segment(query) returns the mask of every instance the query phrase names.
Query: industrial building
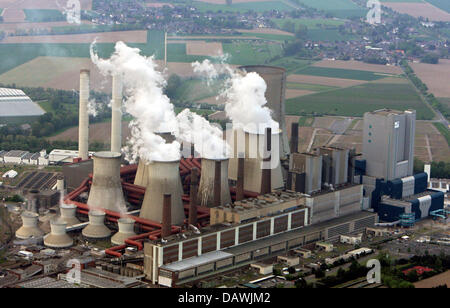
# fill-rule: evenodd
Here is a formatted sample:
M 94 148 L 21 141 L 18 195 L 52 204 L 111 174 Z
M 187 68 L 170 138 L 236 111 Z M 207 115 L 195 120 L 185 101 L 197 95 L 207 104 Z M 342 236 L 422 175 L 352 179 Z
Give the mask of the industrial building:
M 387 180 L 391 180 L 414 175 L 413 174 L 415 129 L 416 113 L 414 110 L 399 111 L 387 109 L 364 113 L 363 146 L 363 158 L 367 162 L 366 175 Z
M 375 226 L 379 219 L 388 220 L 401 214 L 411 212 L 418 219 L 422 219 L 441 206 L 441 198 L 432 191 L 427 191 L 425 175 L 411 176 L 407 150 L 394 158 L 395 174 L 380 178 L 372 173 L 378 162 L 367 155 L 362 158 L 351 150 L 334 147 L 321 147 L 310 153 L 297 153 L 298 137 L 294 133 L 290 148 L 285 134 L 284 109 L 285 73 L 283 69 L 254 66 L 244 70 L 260 72 L 268 85 L 267 99 L 283 131 L 274 133 L 268 128 L 264 134 L 244 132 L 245 155 L 228 159 L 215 159 L 183 157 L 179 160 L 146 162 L 142 159 L 138 165 L 122 165 L 119 137 L 112 135 L 111 151 L 94 153 L 88 151 L 88 131 L 87 102 L 89 94 L 89 72 L 83 69 L 80 74 L 80 147 L 77 153 L 56 153 L 59 162 L 68 161 L 63 167 L 67 194 L 60 208 L 60 217 L 51 221 L 51 232 L 45 236 L 39 226 L 34 202 L 30 202 L 30 211 L 22 215 L 24 225 L 16 235 L 23 240 L 42 236 L 44 244 L 52 249 L 69 248 L 73 243 L 73 236 L 89 242 L 110 241 L 114 246 L 102 252 L 91 252 L 91 256 L 98 256 L 105 264 L 97 264 L 96 268 L 86 265 L 81 274 L 82 285 L 97 287 L 134 287 L 136 279 L 126 279 L 126 268 L 121 266 L 128 258 L 137 260 L 143 278 L 153 284 L 170 287 L 178 286 L 279 256 L 285 256 L 292 250 L 322 241 L 331 245 L 345 235 L 349 239 Z M 379 110 L 375 115 L 388 118 L 394 117 L 393 129 L 398 142 L 413 133 L 414 112 L 406 112 L 401 120 L 401 113 Z M 268 159 L 250 155 L 249 144 L 271 148 L 271 141 L 274 136 L 280 140 L 281 155 L 273 168 L 262 169 L 260 165 Z M 122 88 L 119 76 L 115 76 L 112 105 L 120 109 Z M 121 128 L 121 116 L 113 114 L 113 127 Z M 378 132 L 378 127 L 369 124 L 372 133 Z M 381 137 L 367 143 L 385 142 Z M 233 140 L 232 147 L 237 147 L 238 140 Z M 50 153 L 50 162 L 57 158 Z M 64 190 L 64 185 L 59 182 L 60 191 Z M 392 151 L 391 147 L 385 147 L 386 152 Z
M 18 124 L 23 123 L 30 123 L 38 117 L 46 113 L 37 103 L 36 103 L 31 100 L 22 90 L 6 88 L 0 88 L 0 124 L 9 123 L 13 122 Z

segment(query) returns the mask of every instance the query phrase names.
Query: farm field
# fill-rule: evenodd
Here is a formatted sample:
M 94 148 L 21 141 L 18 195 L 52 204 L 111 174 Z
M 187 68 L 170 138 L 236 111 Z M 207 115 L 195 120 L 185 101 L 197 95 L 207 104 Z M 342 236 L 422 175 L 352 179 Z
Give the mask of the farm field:
M 286 112 L 291 115 L 312 114 L 327 114 L 345 116 L 357 116 L 361 117 L 365 112 L 384 108 L 388 108 L 404 110 L 409 108 L 417 110 L 417 114 L 418 119 L 432 119 L 434 115 L 432 111 L 423 103 L 413 87 L 408 84 L 395 84 L 367 83 L 348 88 L 314 94 L 298 98 L 287 100 L 286 105 Z
M 58 21 L 62 21 L 66 20 L 66 18 L 62 13 L 62 12 L 56 9 L 24 9 L 23 12 L 25 13 L 26 17 L 26 21 L 33 22 L 45 22 Z
M 440 274 L 427 279 L 422 280 L 418 282 L 414 283 L 415 288 L 431 288 L 436 287 L 447 284 L 447 286 L 449 285 L 450 277 L 450 271 L 446 271 L 446 272 Z
M 215 55 L 218 56 L 223 55 L 223 52 L 222 43 L 215 42 L 195 41 L 188 41 L 186 45 L 186 54 L 189 55 L 207 56 L 211 56 Z
M 262 12 L 270 10 L 291 11 L 293 7 L 284 3 L 280 1 L 266 1 L 244 2 L 234 3 L 230 6 L 225 4 L 214 4 L 197 1 L 193 1 L 193 6 L 197 8 L 201 12 L 206 12 L 210 11 L 215 12 L 219 11 L 238 12 L 246 12 L 252 10 L 258 12 Z
M 287 77 L 287 81 L 291 83 L 301 83 L 321 85 L 325 86 L 338 87 L 349 87 L 359 85 L 367 82 L 360 80 L 355 80 L 336 78 L 307 75 L 299 74 L 292 74 Z
M 437 97 L 450 98 L 450 89 L 449 85 L 450 75 L 450 60 L 441 59 L 438 64 L 414 63 L 410 63 L 411 67 L 420 79 L 426 84 L 432 94 L 433 93 Z
M 0 0 L 0 8 L 7 8 L 12 7 L 20 9 L 51 9 L 62 10 L 57 1 L 51 0 L 38 0 L 40 1 L 32 0 Z M 79 0 L 81 5 L 81 9 L 86 10 L 92 10 L 92 0 Z
M 355 80 L 372 81 L 384 78 L 386 77 L 386 74 L 378 73 L 367 71 L 356 70 L 350 69 L 334 68 L 326 67 L 315 66 L 311 66 L 306 68 L 298 70 L 294 73 L 305 75 L 309 75 L 323 77 L 327 77 L 345 79 Z
M 3 31 L 7 33 L 15 33 L 16 30 L 42 29 L 52 30 L 50 29 L 54 28 L 60 28 L 73 27 L 68 23 L 64 21 L 65 22 L 42 22 L 36 23 L 26 22 L 22 22 L 14 23 L 5 21 L 4 23 L 0 23 L 0 31 Z M 91 23 L 87 21 L 81 21 L 82 23 L 82 27 L 85 25 L 91 25 Z
M 360 7 L 350 0 L 335 0 L 331 2 L 327 0 L 300 0 L 300 2 L 310 7 L 325 11 L 332 14 L 333 16 L 341 18 L 361 17 L 367 14 L 367 10 Z
M 6 8 L 2 10 L 1 16 L 3 17 L 3 21 L 6 23 L 18 23 L 25 22 L 26 18 L 26 15 L 24 11 L 20 9 L 14 8 Z
M 114 43 L 118 41 L 123 41 L 127 43 L 147 43 L 147 31 L 137 30 L 139 31 L 121 31 L 109 32 L 93 33 L 77 34 L 55 35 L 26 36 L 11 36 L 4 39 L 1 43 L 4 44 L 29 43 L 35 43 L 39 44 L 44 43 L 64 43 L 68 44 L 75 43 L 85 43 L 90 44 L 95 40 L 99 43 Z
M 356 70 L 363 71 L 373 72 L 391 74 L 401 74 L 403 73 L 400 67 L 364 63 L 365 62 L 350 60 L 351 61 L 334 60 L 336 61 L 328 60 L 322 60 L 311 65 L 317 67 L 322 67 L 342 69 Z
M 439 8 L 447 12 L 448 13 L 450 13 L 450 2 L 446 0 L 426 0 L 426 1 Z
M 450 14 L 447 12 L 429 3 L 420 2 L 422 3 L 414 2 L 387 2 L 382 4 L 383 5 L 401 13 L 410 15 L 414 17 L 423 17 L 433 21 L 442 21 L 446 22 L 450 21 Z

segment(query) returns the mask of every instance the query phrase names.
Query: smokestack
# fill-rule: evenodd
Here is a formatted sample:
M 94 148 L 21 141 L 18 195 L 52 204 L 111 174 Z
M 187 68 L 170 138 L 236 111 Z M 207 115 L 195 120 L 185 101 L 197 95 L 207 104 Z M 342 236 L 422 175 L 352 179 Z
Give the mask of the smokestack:
M 172 203 L 171 208 L 172 215 L 171 220 L 172 224 L 180 226 L 184 224 L 185 217 L 182 199 L 182 189 L 179 168 L 180 160 L 174 161 L 154 161 L 146 166 L 148 174 L 148 184 L 146 187 L 146 191 L 141 209 L 140 216 L 142 218 L 152 220 L 161 223 L 163 219 L 162 206 L 164 199 L 164 193 L 170 194 Z
M 267 165 L 262 171 L 262 179 L 261 188 L 262 186 L 261 193 L 263 194 L 267 194 L 271 192 L 272 191 L 271 178 L 271 169 L 267 168 Z M 271 140 L 272 134 L 272 129 L 270 128 L 266 128 L 266 138 L 264 150 L 265 155 L 263 156 L 268 156 L 263 159 L 264 162 L 269 163 L 270 163 L 271 159 L 271 153 L 270 155 L 272 148 Z
M 198 185 L 198 169 L 194 167 L 191 171 L 191 176 L 190 197 L 189 218 L 189 224 L 195 226 L 197 223 L 197 205 Z
M 245 140 L 240 143 L 245 143 L 244 190 L 257 193 L 262 193 L 263 189 L 267 190 L 262 187 L 263 179 L 263 169 L 262 167 L 264 162 L 263 155 L 261 155 L 262 150 L 266 144 L 266 135 L 264 134 L 244 132 L 236 130 L 238 134 L 245 134 Z M 275 162 L 276 156 L 276 152 L 272 154 L 271 160 L 274 165 L 270 171 L 270 176 L 271 178 L 270 183 L 271 187 L 270 191 L 277 189 L 284 188 L 284 182 L 282 174 L 281 165 L 280 161 Z M 234 181 L 237 181 L 238 169 L 238 158 L 235 157 L 230 159 L 229 170 L 229 178 Z M 272 143 L 277 145 L 277 140 L 281 136 L 280 133 L 272 132 Z M 233 153 L 238 153 L 240 149 L 238 144 L 233 142 L 235 140 L 230 140 L 230 146 L 234 147 Z
M 238 166 L 237 177 L 236 196 L 236 201 L 240 201 L 244 199 L 244 177 L 245 159 L 241 153 L 238 158 Z
M 39 203 L 38 201 L 40 192 L 38 191 L 40 190 L 30 190 L 27 197 L 28 200 L 27 205 L 27 211 L 35 213 L 38 213 L 39 209 Z
M 113 152 L 97 152 L 94 156 L 94 167 L 92 184 L 89 195 L 88 204 L 91 208 L 101 208 L 119 212 L 124 212 L 126 208 L 121 182 L 120 173 L 121 157 L 123 156 L 119 153 Z
M 136 234 L 134 231 L 135 220 L 128 218 L 120 218 L 118 221 L 119 230 L 111 239 L 111 243 L 115 245 L 123 245 L 125 242 L 125 240 L 131 237 L 136 236 Z
M 122 103 L 123 87 L 122 76 L 117 74 L 113 76 L 112 83 L 112 116 L 111 139 L 111 152 L 116 152 L 121 153 L 122 143 Z
M 57 180 L 57 189 L 63 196 L 65 192 L 65 183 L 64 176 L 62 175 L 58 175 Z
M 106 214 L 104 212 L 100 211 L 92 211 L 92 209 L 89 213 L 89 224 L 82 230 L 82 234 L 85 238 L 92 239 L 104 239 L 108 238 L 111 234 L 111 232 L 106 226 L 104 223 Z
M 298 147 L 299 137 L 298 133 L 299 127 L 299 123 L 297 122 L 293 122 L 291 128 L 291 153 L 298 153 Z
M 172 203 L 170 194 L 164 194 L 163 205 L 163 212 L 162 231 L 162 235 L 161 233 L 162 238 L 166 238 L 171 235 L 171 228 L 172 224 L 171 219 L 172 214 L 171 213 L 171 209 Z
M 229 159 L 210 159 L 202 158 L 202 166 L 200 183 L 198 195 L 202 206 L 211 207 L 223 206 L 232 203 L 228 181 L 228 173 Z
M 38 223 L 39 215 L 35 213 L 26 211 L 22 213 L 21 217 L 23 222 L 22 227 L 17 230 L 15 234 L 17 238 L 22 239 L 28 239 L 34 237 L 39 237 L 44 235 L 44 232 L 38 227 Z
M 75 205 L 71 204 L 64 204 L 64 203 L 60 205 L 60 207 L 61 219 L 65 222 L 66 222 L 68 226 L 79 224 L 80 222 L 76 217 L 76 211 L 77 207 Z
M 79 105 L 79 157 L 84 160 L 87 160 L 89 157 L 88 146 L 89 148 L 89 125 L 88 104 L 90 92 L 90 71 L 86 69 L 80 70 L 80 82 Z
M 67 223 L 61 219 L 58 219 L 51 221 L 51 233 L 44 237 L 44 245 L 51 248 L 65 248 L 73 246 L 73 239 L 67 235 L 66 231 Z

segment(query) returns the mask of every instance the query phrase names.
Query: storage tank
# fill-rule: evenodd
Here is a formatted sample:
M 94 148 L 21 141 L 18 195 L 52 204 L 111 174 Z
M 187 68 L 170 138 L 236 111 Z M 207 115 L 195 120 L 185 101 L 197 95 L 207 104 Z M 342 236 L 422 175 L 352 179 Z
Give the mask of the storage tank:
M 80 70 L 80 82 L 79 105 L 79 157 L 86 161 L 89 157 L 88 147 L 89 145 L 89 125 L 88 104 L 90 92 L 90 71 L 86 69 Z
M 202 158 L 202 166 L 200 183 L 198 195 L 201 205 L 207 207 L 214 207 L 226 205 L 232 203 L 231 198 L 228 177 L 229 159 L 210 159 Z M 215 204 L 215 194 L 220 193 L 220 200 L 217 199 L 219 204 Z M 216 187 L 216 183 L 217 183 L 220 187 Z
M 162 223 L 163 217 L 163 204 L 164 194 L 171 194 L 171 201 L 172 223 L 175 225 L 182 225 L 185 219 L 184 208 L 182 200 L 182 190 L 179 169 L 180 160 L 174 161 L 154 161 L 146 166 L 148 174 L 148 183 L 141 210 L 140 217 Z
M 105 239 L 111 236 L 111 231 L 106 227 L 105 222 L 105 216 L 106 216 L 104 212 L 100 211 L 91 210 L 89 213 L 89 224 L 83 229 L 82 234 L 85 238 L 92 239 Z
M 44 232 L 38 227 L 38 223 L 39 215 L 36 213 L 26 211 L 21 214 L 22 222 L 22 227 L 19 228 L 16 232 L 16 237 L 20 239 L 28 239 L 34 237 L 39 237 L 44 235 Z
M 88 204 L 91 208 L 101 208 L 119 212 L 126 212 L 126 207 L 122 187 L 120 175 L 120 170 L 122 154 L 115 152 L 96 152 L 93 158 L 94 163 L 93 180 L 89 195 Z
M 136 234 L 134 231 L 135 220 L 128 218 L 120 218 L 118 221 L 119 230 L 111 239 L 111 243 L 115 245 L 123 245 L 125 242 L 125 240 L 131 237 L 136 236 Z
M 77 208 L 75 205 L 71 204 L 66 204 L 64 203 L 60 205 L 60 207 L 61 219 L 65 222 L 66 222 L 68 226 L 79 224 L 80 222 L 76 217 L 76 212 Z
M 44 245 L 51 248 L 65 248 L 73 246 L 73 240 L 66 232 L 67 223 L 63 220 L 60 217 L 50 222 L 51 233 L 44 237 Z
M 250 66 L 241 66 L 240 69 L 249 73 L 251 72 L 255 72 L 263 78 L 267 85 L 267 89 L 265 94 L 267 101 L 267 107 L 273 111 L 273 119 L 280 124 L 280 129 L 282 130 L 282 134 L 280 138 L 280 157 L 282 160 L 286 159 L 290 152 L 290 147 L 287 135 L 286 123 L 285 118 L 286 114 L 285 109 L 286 76 L 286 70 L 283 68 L 270 66 L 256 65 Z
M 264 159 L 262 155 L 265 143 L 266 143 L 266 134 L 243 132 L 237 128 L 234 132 L 235 137 L 227 140 L 231 142 L 230 146 L 234 149 L 233 153 L 239 153 L 243 150 L 245 158 L 244 161 L 244 190 L 259 193 L 263 191 L 262 183 L 263 171 L 264 171 L 263 166 Z M 274 164 L 270 170 L 271 190 L 276 189 L 283 188 L 284 184 L 280 160 L 276 158 L 276 153 L 273 158 Z M 229 163 L 229 179 L 237 182 L 238 174 L 238 155 L 234 154 Z M 272 132 L 272 144 L 276 145 L 280 137 L 280 132 Z M 241 141 L 236 137 L 240 134 L 244 134 L 244 148 L 241 148 L 239 144 Z

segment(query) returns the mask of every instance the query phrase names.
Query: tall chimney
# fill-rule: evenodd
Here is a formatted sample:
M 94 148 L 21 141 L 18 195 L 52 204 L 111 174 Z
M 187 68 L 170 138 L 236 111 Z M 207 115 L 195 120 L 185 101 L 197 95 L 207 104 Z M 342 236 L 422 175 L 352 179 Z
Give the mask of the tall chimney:
M 113 152 L 96 152 L 93 157 L 94 165 L 93 178 L 88 200 L 88 205 L 92 208 L 100 208 L 120 212 L 125 212 L 126 208 L 120 175 L 121 154 Z
M 191 176 L 190 197 L 189 218 L 189 224 L 195 226 L 197 223 L 197 204 L 198 184 L 198 169 L 194 167 L 191 171 Z
M 169 194 L 164 194 L 163 205 L 163 212 L 162 231 L 162 235 L 161 233 L 162 238 L 166 238 L 171 235 L 171 224 L 172 226 L 171 219 L 171 195 Z
M 261 192 L 263 194 L 267 194 L 271 192 L 272 191 L 271 176 L 271 169 L 266 166 L 265 167 L 262 171 L 262 175 Z M 267 155 L 271 152 L 272 148 L 271 141 L 272 134 L 272 130 L 269 126 L 267 129 L 266 127 L 266 140 L 264 150 L 265 156 L 268 155 L 268 157 L 263 158 L 263 162 L 270 163 L 271 159 L 271 154 Z
M 214 206 L 217 207 L 221 205 L 221 163 L 220 161 L 216 161 L 215 164 L 215 168 L 214 187 Z
M 122 145 L 122 103 L 123 87 L 122 76 L 118 74 L 114 74 L 112 81 L 112 116 L 111 139 L 111 151 L 120 153 Z
M 237 178 L 236 197 L 236 201 L 240 201 L 244 199 L 244 177 L 245 159 L 244 157 L 240 155 L 238 158 L 238 169 Z
M 299 123 L 297 122 L 293 122 L 291 128 L 291 153 L 298 153 L 298 145 L 299 139 L 298 141 L 299 136 L 298 133 L 299 127 Z
M 80 82 L 79 105 L 79 157 L 86 161 L 89 157 L 88 147 L 89 145 L 89 125 L 88 104 L 90 92 L 90 71 L 86 69 L 80 70 Z

